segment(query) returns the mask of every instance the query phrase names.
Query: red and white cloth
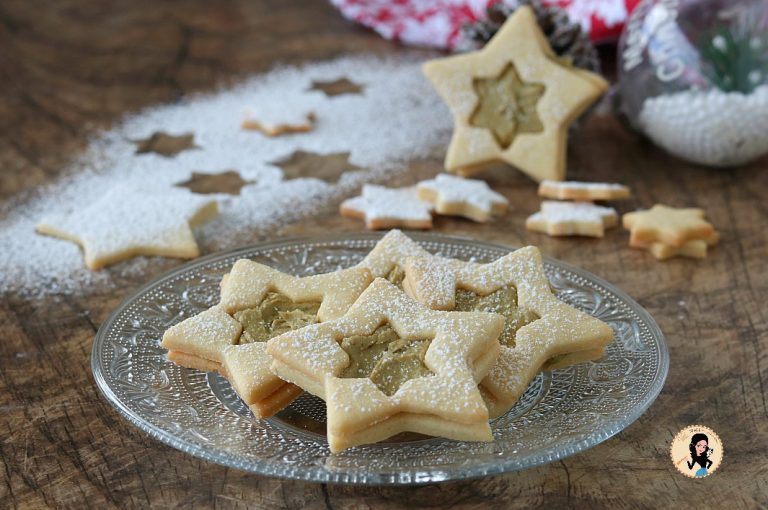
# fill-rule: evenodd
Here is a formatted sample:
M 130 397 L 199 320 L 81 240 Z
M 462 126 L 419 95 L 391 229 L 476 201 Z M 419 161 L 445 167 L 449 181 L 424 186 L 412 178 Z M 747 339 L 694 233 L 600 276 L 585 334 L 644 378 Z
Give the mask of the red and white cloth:
M 500 0 L 330 0 L 345 16 L 374 30 L 383 37 L 411 45 L 454 49 L 459 41 L 461 25 L 485 18 L 487 7 Z M 641 0 L 542 0 L 547 4 L 555 4 L 565 9 L 573 20 L 581 24 L 595 43 L 615 41 L 622 29 L 630 12 Z

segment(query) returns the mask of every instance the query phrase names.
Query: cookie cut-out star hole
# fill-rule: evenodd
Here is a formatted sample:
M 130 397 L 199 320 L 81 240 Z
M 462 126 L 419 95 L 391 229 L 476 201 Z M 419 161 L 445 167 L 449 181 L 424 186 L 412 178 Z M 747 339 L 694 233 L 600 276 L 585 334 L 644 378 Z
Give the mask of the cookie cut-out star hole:
M 473 88 L 478 98 L 478 103 L 470 119 L 470 125 L 490 130 L 494 138 L 502 149 L 508 148 L 519 133 L 538 133 L 543 131 L 544 127 L 536 111 L 536 107 L 545 90 L 544 84 L 538 83 L 528 83 L 523 81 L 518 74 L 513 64 L 509 63 L 498 76 L 491 78 L 474 78 L 473 83 Z
M 317 80 L 313 81 L 309 90 L 315 90 L 323 92 L 326 96 L 331 97 L 346 94 L 361 94 L 365 86 L 353 82 L 345 77 L 330 81 L 323 81 Z
M 270 163 L 282 170 L 286 180 L 313 177 L 331 183 L 336 183 L 344 173 L 354 171 L 365 170 L 349 161 L 350 152 L 342 152 L 326 154 L 321 154 L 300 150 L 296 150 L 289 157 Z
M 228 170 L 223 172 L 214 174 L 195 172 L 193 171 L 191 177 L 187 180 L 176 184 L 177 187 L 184 187 L 197 194 L 214 194 L 218 193 L 234 195 L 240 195 L 241 189 L 245 186 L 254 182 L 244 180 L 236 170 Z
M 161 131 L 157 131 L 147 138 L 134 140 L 133 143 L 136 144 L 136 154 L 155 153 L 169 158 L 175 156 L 182 151 L 196 149 L 200 148 L 194 142 L 194 134 L 190 133 L 179 135 L 172 135 Z

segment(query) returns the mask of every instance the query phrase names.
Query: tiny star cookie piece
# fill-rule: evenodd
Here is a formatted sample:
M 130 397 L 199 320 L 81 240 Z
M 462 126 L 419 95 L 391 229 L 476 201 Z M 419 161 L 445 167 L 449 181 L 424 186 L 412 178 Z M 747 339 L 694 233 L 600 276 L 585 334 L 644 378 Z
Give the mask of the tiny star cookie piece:
M 627 213 L 622 218 L 624 228 L 630 231 L 630 247 L 644 248 L 653 243 L 662 243 L 672 247 L 679 248 L 689 241 L 709 239 L 715 232 L 714 227 L 704 219 L 704 210 L 697 208 L 673 208 L 658 203 L 649 210 L 644 210 Z
M 594 237 L 604 237 L 604 229 L 616 226 L 618 222 L 617 212 L 613 208 L 596 205 L 590 202 L 572 202 L 542 201 L 541 210 L 526 219 L 526 229 L 547 234 L 551 236 L 567 236 L 576 235 Z
M 340 213 L 345 216 L 364 219 L 367 228 L 375 230 L 400 227 L 415 229 L 428 229 L 432 227 L 432 204 L 418 198 L 416 187 L 398 188 L 394 189 L 376 185 L 364 184 L 362 191 L 362 195 L 343 201 L 340 207 Z
M 502 195 L 492 190 L 483 180 L 467 179 L 446 174 L 439 174 L 435 179 L 422 181 L 417 184 L 417 195 L 420 199 L 434 204 L 437 214 L 462 216 L 478 222 L 487 222 L 494 216 L 502 215 L 507 209 L 510 202 Z
M 568 126 L 607 89 L 608 83 L 596 74 L 568 66 L 557 60 L 536 21 L 533 10 L 527 5 L 515 11 L 485 47 L 479 51 L 430 61 L 424 64 L 423 71 L 452 111 L 454 118 L 454 131 L 445 161 L 447 171 L 467 176 L 498 160 L 516 167 L 535 180 L 563 180 L 565 176 L 566 147 Z
M 267 136 L 274 137 L 286 134 L 310 132 L 313 129 L 316 121 L 316 117 L 313 111 L 305 114 L 291 118 L 283 118 L 277 119 L 261 118 L 249 113 L 246 118 L 241 124 L 241 129 L 259 131 Z
M 218 203 L 214 200 L 193 195 L 187 191 L 171 189 L 160 191 L 118 188 L 111 189 L 94 202 L 68 214 L 53 216 L 44 219 L 35 227 L 38 233 L 56 237 L 77 243 L 83 248 L 86 267 L 95 270 L 138 255 L 151 255 L 184 258 L 194 258 L 199 256 L 199 250 L 191 228 L 203 223 L 218 214 Z
M 538 194 L 542 197 L 561 200 L 590 201 L 601 200 L 624 200 L 630 198 L 630 191 L 628 187 L 620 184 L 572 181 L 564 181 L 560 182 L 549 180 L 545 180 L 540 183 L 538 190 Z
M 559 300 L 551 291 L 539 250 L 532 245 L 517 250 L 488 264 L 454 261 L 449 262 L 437 256 L 407 258 L 404 285 L 407 293 L 431 308 L 467 311 L 483 311 L 501 313 L 505 318 L 505 327 L 500 337 L 501 349 L 497 362 L 480 385 L 486 400 L 491 417 L 501 416 L 511 408 L 539 371 L 561 367 L 602 357 L 606 346 L 613 338 L 612 329 L 605 323 Z
M 363 268 L 354 268 L 301 278 L 289 275 L 247 259 L 241 259 L 234 264 L 230 272 L 222 279 L 220 303 L 210 309 L 172 326 L 163 335 L 162 346 L 168 349 L 168 360 L 186 367 L 222 373 L 258 418 L 270 416 L 284 407 L 302 392 L 299 388 L 276 377 L 269 369 L 270 360 L 266 352 L 266 341 L 285 332 L 300 329 L 308 325 L 336 318 L 344 314 L 371 281 L 370 271 Z
M 498 338 L 505 320 L 497 314 L 481 312 L 443 312 L 431 310 L 416 302 L 383 278 L 375 280 L 343 317 L 279 336 L 267 342 L 267 350 L 273 359 L 272 368 L 279 376 L 326 400 L 330 450 L 335 453 L 353 446 L 380 441 L 401 432 L 408 431 L 466 441 L 492 441 L 487 411 L 477 384 L 489 371 L 499 352 Z

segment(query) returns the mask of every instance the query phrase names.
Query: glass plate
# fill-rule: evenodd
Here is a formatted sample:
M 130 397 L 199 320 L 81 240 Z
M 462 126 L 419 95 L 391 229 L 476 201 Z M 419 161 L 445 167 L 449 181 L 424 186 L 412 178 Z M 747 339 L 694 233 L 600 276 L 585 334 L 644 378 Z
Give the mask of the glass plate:
M 149 435 L 180 450 L 217 463 L 260 474 L 308 481 L 365 484 L 419 484 L 476 477 L 521 469 L 557 460 L 594 446 L 624 429 L 645 411 L 661 391 L 668 369 L 668 353 L 663 336 L 651 316 L 627 295 L 590 273 L 547 258 L 544 264 L 553 288 L 561 299 L 609 323 L 616 334 L 603 359 L 538 375 L 514 408 L 491 423 L 495 441 L 475 444 L 404 433 L 383 443 L 352 448 L 339 454 L 331 454 L 325 438 L 325 413 L 323 401 L 306 394 L 270 420 L 256 420 L 225 379 L 215 374 L 182 368 L 166 360 L 166 350 L 158 345 L 164 331 L 170 326 L 217 303 L 220 278 L 238 258 L 248 258 L 300 277 L 348 267 L 360 261 L 381 237 L 378 233 L 285 240 L 208 256 L 185 265 L 142 287 L 119 306 L 97 332 L 92 353 L 92 369 L 99 388 L 120 413 Z M 446 256 L 487 263 L 510 252 L 510 248 L 469 239 L 427 234 L 409 234 L 430 251 Z

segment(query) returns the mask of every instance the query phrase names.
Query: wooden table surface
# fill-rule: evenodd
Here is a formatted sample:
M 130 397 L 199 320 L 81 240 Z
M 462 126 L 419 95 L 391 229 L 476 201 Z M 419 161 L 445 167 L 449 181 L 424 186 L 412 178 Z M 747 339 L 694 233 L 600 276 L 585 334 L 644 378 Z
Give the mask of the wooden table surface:
M 524 230 L 524 218 L 539 206 L 534 184 L 513 170 L 497 168 L 482 175 L 509 198 L 514 208 L 500 221 L 487 225 L 440 217 L 434 230 L 513 245 L 538 244 L 544 253 L 594 272 L 629 293 L 656 318 L 668 341 L 671 358 L 669 377 L 660 397 L 639 420 L 610 440 L 565 460 L 521 472 L 475 480 L 412 488 L 385 488 L 311 484 L 254 476 L 194 458 L 148 438 L 116 413 L 98 392 L 90 372 L 89 353 L 95 332 L 114 307 L 135 288 L 181 262 L 154 259 L 140 276 L 119 279 L 119 266 L 108 270 L 117 283 L 110 288 L 31 300 L 10 294 L 0 298 L 0 478 L 0 508 L 75 507 L 175 507 L 394 508 L 399 506 L 497 508 L 570 505 L 587 508 L 631 508 L 684 504 L 689 508 L 764 507 L 768 501 L 768 309 L 765 304 L 768 281 L 768 159 L 736 169 L 712 170 L 681 163 L 624 129 L 607 112 L 592 117 L 569 143 L 569 178 L 629 183 L 635 195 L 619 212 L 657 204 L 703 207 L 722 235 L 722 242 L 702 261 L 675 259 L 660 264 L 644 252 L 627 249 L 627 233 L 615 228 L 602 240 L 554 239 Z M 109 2 L 6 0 L 0 4 L 0 219 L 41 185 L 53 181 L 68 160 L 83 149 L 92 130 L 107 127 L 123 113 L 213 88 L 280 63 L 312 61 L 347 54 L 428 54 L 400 48 L 342 19 L 326 2 L 241 1 L 208 2 L 201 0 Z M 717 473 L 703 480 L 686 479 L 675 471 L 667 454 L 673 434 L 688 424 L 705 424 L 720 434 L 726 456 Z M 327 231 L 360 231 L 359 222 L 337 216 L 334 205 L 317 217 L 274 229 L 267 238 Z M 441 170 L 440 160 L 414 161 L 414 171 L 396 182 L 403 185 Z

